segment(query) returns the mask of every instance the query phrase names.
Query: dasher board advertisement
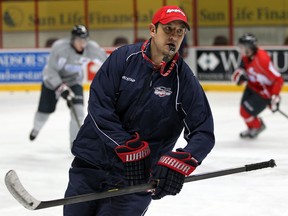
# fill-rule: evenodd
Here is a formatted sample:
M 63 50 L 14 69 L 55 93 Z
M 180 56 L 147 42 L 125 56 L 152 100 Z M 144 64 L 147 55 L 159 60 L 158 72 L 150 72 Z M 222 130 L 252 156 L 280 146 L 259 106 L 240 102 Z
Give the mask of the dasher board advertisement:
M 198 48 L 194 51 L 196 51 L 196 58 L 197 66 L 196 68 L 197 72 L 197 76 L 199 80 L 223 81 L 231 81 L 231 76 L 234 70 L 238 68 L 241 62 L 241 57 L 236 47 L 225 48 L 221 47 L 221 48 L 208 47 L 206 48 Z M 273 63 L 275 67 L 282 75 L 286 82 L 288 79 L 288 49 L 284 47 L 275 48 L 271 48 L 266 47 L 265 50 L 267 50 L 271 57 Z
M 17 50 L 13 51 L 0 51 L 0 83 L 15 83 L 38 82 L 42 82 L 42 72 L 45 65 L 48 59 L 49 54 L 48 50 L 44 51 L 42 50 L 37 51 L 36 49 L 29 51 L 21 51 Z

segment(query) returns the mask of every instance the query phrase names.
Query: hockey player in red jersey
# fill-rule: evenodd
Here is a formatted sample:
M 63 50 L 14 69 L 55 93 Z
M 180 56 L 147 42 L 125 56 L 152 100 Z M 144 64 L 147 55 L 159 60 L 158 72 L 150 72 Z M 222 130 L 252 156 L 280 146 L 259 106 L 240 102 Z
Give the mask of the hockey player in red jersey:
M 240 67 L 232 74 L 232 79 L 238 86 L 246 82 L 246 86 L 241 100 L 240 113 L 246 124 L 248 129 L 240 133 L 240 138 L 254 138 L 266 128 L 266 127 L 262 119 L 257 116 L 268 106 L 273 112 L 278 111 L 280 100 L 279 92 L 280 93 L 284 81 L 280 73 L 276 70 L 271 61 L 270 57 L 266 51 L 258 47 L 257 42 L 257 38 L 252 34 L 246 33 L 239 38 L 238 44 L 242 57 L 242 61 Z

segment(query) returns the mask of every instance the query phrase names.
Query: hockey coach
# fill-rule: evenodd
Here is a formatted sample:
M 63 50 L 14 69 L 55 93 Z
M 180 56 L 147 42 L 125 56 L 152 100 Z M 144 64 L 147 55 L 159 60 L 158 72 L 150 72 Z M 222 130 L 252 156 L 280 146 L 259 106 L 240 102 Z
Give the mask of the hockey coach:
M 215 144 L 213 119 L 210 107 L 205 94 L 197 79 L 179 54 L 178 50 L 186 33 L 190 28 L 185 14 L 178 6 L 164 6 L 156 12 L 149 27 L 150 39 L 142 43 L 124 46 L 114 51 L 104 63 L 95 77 L 91 85 L 88 107 L 88 114 L 73 144 L 72 151 L 75 156 L 69 174 L 69 183 L 64 197 L 105 191 L 110 189 L 136 185 L 154 181 L 158 182 L 154 192 L 137 193 L 99 200 L 80 203 L 64 206 L 64 216 L 113 216 L 117 215 L 126 216 L 137 216 L 144 215 L 152 199 L 155 200 L 160 199 L 167 195 L 176 195 L 182 188 L 185 176 L 190 175 L 212 149 Z M 181 148 L 174 150 L 175 145 L 183 129 L 187 144 Z

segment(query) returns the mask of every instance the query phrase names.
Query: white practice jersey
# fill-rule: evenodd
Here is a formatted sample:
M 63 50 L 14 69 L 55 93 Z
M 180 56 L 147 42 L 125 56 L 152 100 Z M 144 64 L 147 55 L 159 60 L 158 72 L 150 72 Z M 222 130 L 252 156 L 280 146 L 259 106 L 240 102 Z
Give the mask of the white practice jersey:
M 99 46 L 95 41 L 90 40 L 88 41 L 84 51 L 82 54 L 77 53 L 72 46 L 69 38 L 65 39 L 61 39 L 55 42 L 52 47 L 48 62 L 44 69 L 43 74 L 43 80 L 46 87 L 52 90 L 56 89 L 62 82 L 69 86 L 72 86 L 76 84 L 82 85 L 84 74 L 84 69 L 88 63 L 92 61 L 99 65 L 103 63 L 106 59 L 107 55 L 104 49 Z

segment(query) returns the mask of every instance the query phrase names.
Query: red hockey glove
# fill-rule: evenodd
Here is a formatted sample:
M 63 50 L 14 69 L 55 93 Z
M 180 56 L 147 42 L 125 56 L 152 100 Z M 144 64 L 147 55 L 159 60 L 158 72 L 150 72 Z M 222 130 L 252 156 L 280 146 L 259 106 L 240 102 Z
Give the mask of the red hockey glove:
M 195 170 L 199 163 L 188 153 L 184 152 L 172 152 L 168 154 L 161 157 L 157 164 L 153 178 L 158 181 L 158 183 L 154 193 L 152 195 L 152 199 L 156 200 L 162 198 L 167 195 L 175 195 L 180 192 L 183 186 L 185 177 L 191 174 Z
M 232 81 L 236 83 L 237 85 L 241 85 L 242 84 L 246 81 L 248 80 L 248 78 L 244 70 L 240 68 L 236 70 L 235 70 L 233 74 L 232 75 Z
M 278 95 L 272 95 L 270 102 L 269 108 L 270 108 L 272 112 L 275 112 L 279 110 L 280 103 L 281 101 L 281 97 Z
M 125 166 L 125 176 L 128 181 L 129 185 L 134 185 L 146 183 L 148 182 L 150 175 L 150 169 L 151 165 L 150 156 L 150 149 L 148 143 L 144 141 L 141 141 L 138 133 L 135 133 L 135 137 L 132 139 L 127 141 L 124 146 L 119 146 L 115 148 L 115 151 L 118 156 L 124 164 Z
M 74 96 L 73 92 L 72 91 L 66 84 L 62 83 L 59 87 L 57 87 L 55 91 L 56 97 L 58 100 L 60 96 L 66 100 L 71 100 Z

